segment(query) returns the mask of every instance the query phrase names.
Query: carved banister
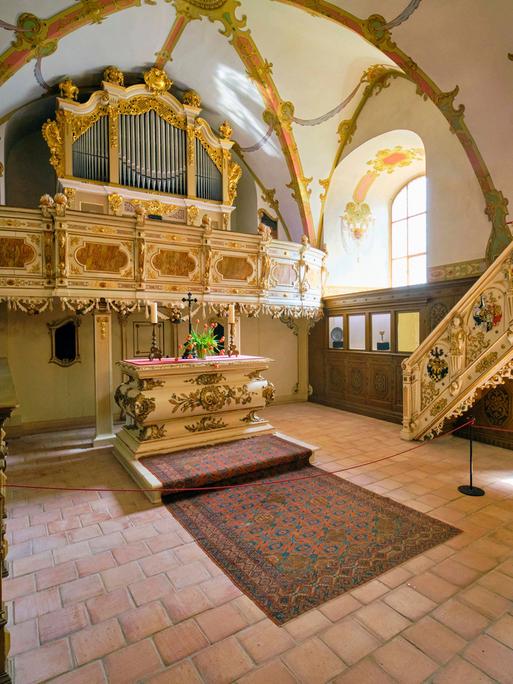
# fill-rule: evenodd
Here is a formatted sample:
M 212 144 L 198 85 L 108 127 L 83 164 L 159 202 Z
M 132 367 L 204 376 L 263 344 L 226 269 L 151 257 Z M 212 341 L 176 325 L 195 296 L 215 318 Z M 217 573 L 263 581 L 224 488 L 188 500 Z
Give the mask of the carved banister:
M 0 683 L 6 684 L 11 681 L 7 665 L 7 659 L 9 648 L 9 635 L 6 628 L 7 620 L 7 612 L 3 602 L 2 579 L 8 575 L 6 560 L 8 545 L 5 535 L 4 519 L 6 515 L 5 503 L 6 497 L 6 472 L 7 446 L 5 440 L 4 424 L 18 404 L 8 364 L 6 358 L 0 358 L 0 566 L 1 570 L 0 577 Z
M 403 361 L 403 425 L 401 436 L 405 439 L 419 439 L 441 433 L 445 421 L 461 415 L 473 405 L 483 390 L 501 383 L 507 378 L 513 376 L 513 243 L 511 243 L 409 357 Z

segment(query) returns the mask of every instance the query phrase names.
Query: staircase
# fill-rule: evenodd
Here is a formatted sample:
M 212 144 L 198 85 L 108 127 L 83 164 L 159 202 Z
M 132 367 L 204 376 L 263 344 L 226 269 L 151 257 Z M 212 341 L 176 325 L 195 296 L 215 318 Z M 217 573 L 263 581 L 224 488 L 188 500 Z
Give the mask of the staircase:
M 407 441 L 433 437 L 441 432 L 446 421 L 460 416 L 475 404 L 485 390 L 503 383 L 505 379 L 513 377 L 513 246 L 512 242 L 415 351 L 411 356 L 403 361 L 403 425 L 400 436 Z

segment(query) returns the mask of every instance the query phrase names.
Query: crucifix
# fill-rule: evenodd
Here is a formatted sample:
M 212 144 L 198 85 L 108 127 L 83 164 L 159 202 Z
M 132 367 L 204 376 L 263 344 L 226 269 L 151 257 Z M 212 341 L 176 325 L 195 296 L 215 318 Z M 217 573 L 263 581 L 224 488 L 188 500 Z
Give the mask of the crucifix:
M 188 292 L 188 293 L 187 297 L 182 298 L 182 302 L 186 302 L 188 303 L 189 315 L 189 335 L 191 335 L 192 331 L 192 305 L 193 303 L 197 303 L 197 298 L 193 298 L 191 292 Z

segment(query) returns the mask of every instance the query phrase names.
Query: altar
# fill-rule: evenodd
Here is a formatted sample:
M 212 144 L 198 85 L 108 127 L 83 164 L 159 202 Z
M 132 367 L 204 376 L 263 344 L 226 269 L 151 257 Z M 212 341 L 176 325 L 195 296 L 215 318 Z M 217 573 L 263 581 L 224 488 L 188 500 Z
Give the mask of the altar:
M 157 489 L 161 486 L 143 465 L 144 457 L 210 444 L 221 443 L 265 433 L 273 433 L 274 429 L 267 419 L 258 414 L 274 398 L 274 387 L 262 374 L 269 366 L 270 359 L 256 356 L 219 356 L 196 359 L 180 359 L 164 358 L 160 360 L 133 359 L 117 362 L 127 379 L 116 390 L 115 399 L 125 416 L 125 424 L 117 434 L 113 445 L 116 457 L 142 486 Z

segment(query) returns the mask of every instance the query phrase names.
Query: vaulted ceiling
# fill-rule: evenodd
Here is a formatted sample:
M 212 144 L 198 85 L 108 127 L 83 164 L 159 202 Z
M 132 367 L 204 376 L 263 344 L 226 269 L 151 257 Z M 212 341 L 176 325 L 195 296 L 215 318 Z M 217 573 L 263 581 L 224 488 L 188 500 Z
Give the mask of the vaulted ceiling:
M 321 224 L 326 187 L 342 151 L 352 116 L 359 111 L 371 88 L 392 69 L 417 83 L 419 92 L 441 110 L 463 144 L 483 190 L 485 205 L 494 213 L 497 225 L 504 222 L 504 201 L 497 187 L 507 195 L 513 193 L 513 166 L 504 149 L 511 135 L 513 63 L 507 58 L 513 47 L 510 29 L 513 17 L 511 0 L 450 0 L 387 0 L 387 17 L 372 17 L 385 3 L 376 0 L 192 0 L 26 0 L 21 8 L 18 0 L 4 0 L 0 12 L 0 121 L 25 104 L 53 92 L 63 76 L 70 76 L 79 86 L 99 85 L 104 67 L 113 64 L 139 79 L 143 70 L 154 64 L 164 68 L 179 89 L 194 89 L 202 96 L 205 117 L 214 125 L 229 118 L 240 153 L 259 180 L 268 201 L 275 199 L 293 240 L 305 232 L 314 242 Z M 458 106 L 465 102 L 464 115 Z M 450 93 L 459 84 L 460 92 Z

